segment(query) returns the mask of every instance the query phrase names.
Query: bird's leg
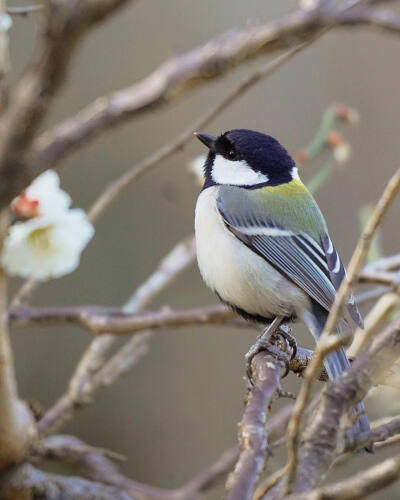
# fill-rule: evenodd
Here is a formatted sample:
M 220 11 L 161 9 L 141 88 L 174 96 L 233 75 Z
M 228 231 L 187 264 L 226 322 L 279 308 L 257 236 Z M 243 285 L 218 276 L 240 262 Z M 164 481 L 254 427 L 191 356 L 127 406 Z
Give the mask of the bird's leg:
M 297 353 L 297 341 L 295 337 L 291 334 L 287 326 L 288 325 L 282 325 L 281 330 L 280 328 L 279 334 L 285 339 L 292 350 L 291 360 L 293 360 L 295 357 Z
M 251 385 L 253 385 L 252 372 L 252 366 L 251 368 L 252 361 L 255 355 L 261 351 L 266 350 L 270 347 L 270 342 L 273 335 L 279 327 L 285 318 L 282 316 L 277 316 L 265 329 L 248 351 L 245 356 L 246 360 L 246 373 L 249 381 Z M 289 340 L 287 340 L 287 334 L 293 339 L 295 339 L 287 332 L 281 335 L 288 341 L 289 345 L 291 345 Z M 290 364 L 286 363 L 286 373 L 283 375 L 286 376 L 289 371 L 289 365 Z

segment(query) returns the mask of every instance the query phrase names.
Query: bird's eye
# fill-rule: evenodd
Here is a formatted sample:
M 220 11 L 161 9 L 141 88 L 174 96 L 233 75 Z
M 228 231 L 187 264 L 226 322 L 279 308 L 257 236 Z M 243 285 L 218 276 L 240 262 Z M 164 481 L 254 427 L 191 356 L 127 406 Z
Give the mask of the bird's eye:
M 237 158 L 237 154 L 235 150 L 233 149 L 232 149 L 228 151 L 226 155 L 229 160 L 235 160 Z

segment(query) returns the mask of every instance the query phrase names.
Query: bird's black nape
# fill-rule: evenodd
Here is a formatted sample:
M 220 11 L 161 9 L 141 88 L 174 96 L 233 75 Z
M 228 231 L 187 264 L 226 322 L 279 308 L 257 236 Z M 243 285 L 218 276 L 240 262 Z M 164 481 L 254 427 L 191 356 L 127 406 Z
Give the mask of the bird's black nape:
M 245 129 L 237 129 L 228 131 L 217 137 L 203 133 L 195 133 L 198 139 L 210 149 L 207 158 L 204 168 L 205 182 L 204 188 L 208 187 L 215 184 L 212 175 L 213 162 L 218 154 L 232 163 L 232 168 L 234 168 L 234 162 L 245 162 L 246 165 L 255 172 L 263 174 L 268 180 L 265 185 L 273 186 L 289 182 L 293 179 L 296 165 L 294 161 L 286 150 L 277 140 L 272 137 L 262 133 Z M 252 189 L 254 186 L 247 184 L 246 189 Z M 256 187 L 260 187 L 259 183 Z

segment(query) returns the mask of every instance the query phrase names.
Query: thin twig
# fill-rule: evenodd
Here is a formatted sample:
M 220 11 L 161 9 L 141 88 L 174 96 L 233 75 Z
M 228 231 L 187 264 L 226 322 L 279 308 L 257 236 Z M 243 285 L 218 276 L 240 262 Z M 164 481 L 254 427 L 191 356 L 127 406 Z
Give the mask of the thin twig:
M 352 439 L 353 436 L 347 436 L 346 442 L 343 443 L 343 452 L 353 451 L 372 444 L 387 442 L 390 438 L 399 438 L 400 430 L 400 417 L 398 416 L 391 419 L 387 422 L 357 436 L 356 440 Z M 341 452 L 340 448 L 338 451 Z
M 380 331 L 396 309 L 400 308 L 400 298 L 397 294 L 391 293 L 387 293 L 378 300 L 365 319 L 364 330 L 358 329 L 356 330 L 353 341 L 347 352 L 348 356 L 356 357 L 368 343 L 375 334 Z
M 287 496 L 284 500 L 354 500 L 366 497 L 377 491 L 379 491 L 396 481 L 400 479 L 400 456 L 395 456 L 354 475 L 350 478 L 316 489 L 300 494 Z
M 184 327 L 188 325 L 217 324 L 226 324 L 239 327 L 249 327 L 251 324 L 239 318 L 229 307 L 222 305 L 216 305 L 183 310 L 173 310 L 169 308 L 163 308 L 159 311 L 146 311 L 141 313 L 131 314 L 125 313 L 120 309 L 91 306 L 86 306 L 51 308 L 23 308 L 11 309 L 9 313 L 10 324 L 15 327 L 34 326 L 52 326 L 56 324 L 70 323 L 80 325 L 95 334 L 104 334 L 109 333 L 121 335 L 138 333 L 146 329 L 152 330 L 176 327 Z
M 8 84 L 10 64 L 9 55 L 9 41 L 7 32 L 2 23 L 0 23 L 0 113 L 4 111 L 6 107 L 8 98 Z M 0 18 L 2 19 L 5 14 L 6 10 L 6 0 L 0 0 Z
M 30 6 L 11 7 L 7 7 L 6 11 L 9 15 L 13 16 L 22 17 L 28 17 L 30 14 L 37 13 L 43 10 L 43 5 L 28 5 Z
M 26 463 L 6 474 L 2 479 L 0 490 L 1 498 L 19 499 L 22 498 L 39 498 L 57 500 L 67 499 L 72 500 L 134 500 L 130 495 L 118 488 L 112 486 L 108 486 L 101 482 L 90 481 L 79 477 L 58 475 L 41 471 L 30 464 Z

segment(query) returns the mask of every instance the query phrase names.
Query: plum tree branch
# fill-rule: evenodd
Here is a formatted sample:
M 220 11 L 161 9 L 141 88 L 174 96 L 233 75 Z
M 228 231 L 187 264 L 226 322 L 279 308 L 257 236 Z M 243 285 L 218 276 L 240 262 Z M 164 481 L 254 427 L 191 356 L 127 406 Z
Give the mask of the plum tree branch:
M 234 469 L 227 481 L 227 500 L 252 500 L 256 482 L 263 469 L 266 460 L 269 454 L 265 425 L 267 410 L 271 406 L 273 399 L 280 387 L 280 379 L 285 374 L 291 358 L 292 350 L 288 345 L 279 330 L 275 334 L 273 330 L 268 337 L 268 343 L 263 345 L 262 349 L 253 356 L 251 362 L 251 375 L 252 385 L 247 396 L 246 407 L 239 428 L 240 455 Z M 269 329 L 273 328 L 273 322 L 266 330 L 263 337 L 267 334 Z M 259 344 L 256 344 L 256 349 L 260 348 Z
M 223 305 L 210 306 L 183 310 L 173 310 L 169 308 L 164 308 L 158 311 L 146 311 L 134 314 L 124 313 L 122 309 L 93 306 L 86 306 L 51 308 L 46 309 L 21 307 L 9 310 L 9 322 L 13 327 L 36 326 L 48 326 L 69 323 L 80 325 L 95 334 L 103 334 L 110 333 L 120 335 L 137 333 L 147 329 L 155 330 L 164 328 L 181 327 L 189 325 L 214 324 L 225 324 L 240 327 L 251 327 L 251 324 L 241 319 L 229 308 Z
M 377 491 L 379 491 L 396 481 L 400 479 L 400 456 L 395 456 L 356 474 L 350 478 L 306 492 L 306 493 L 290 495 L 284 498 L 287 500 L 355 500 L 368 496 Z
M 4 270 L 0 268 L 0 389 L 0 470 L 23 459 L 29 448 L 36 436 L 35 430 L 33 424 L 33 418 L 25 403 L 19 399 L 15 372 L 15 369 L 6 316 L 7 304 L 7 283 Z M 1 245 L 7 226 L 8 218 L 6 213 L 3 210 L 0 214 L 0 239 Z

